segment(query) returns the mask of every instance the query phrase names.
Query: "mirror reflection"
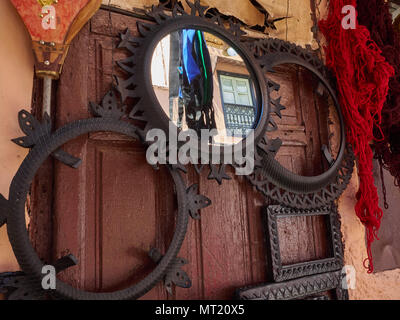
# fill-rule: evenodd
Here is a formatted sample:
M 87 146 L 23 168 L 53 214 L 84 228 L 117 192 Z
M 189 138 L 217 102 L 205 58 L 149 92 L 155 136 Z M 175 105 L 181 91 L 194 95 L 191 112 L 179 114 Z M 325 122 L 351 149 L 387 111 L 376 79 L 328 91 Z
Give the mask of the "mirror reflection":
M 175 124 L 181 130 L 193 129 L 199 134 L 201 129 L 216 129 L 219 134 L 213 138 L 215 144 L 235 144 L 248 135 L 250 129 L 255 129 L 257 110 L 257 105 L 254 83 L 248 67 L 238 52 L 223 40 L 212 34 L 200 30 L 184 29 L 170 34 L 161 40 L 155 50 L 152 61 L 152 82 L 155 93 L 164 111 Z

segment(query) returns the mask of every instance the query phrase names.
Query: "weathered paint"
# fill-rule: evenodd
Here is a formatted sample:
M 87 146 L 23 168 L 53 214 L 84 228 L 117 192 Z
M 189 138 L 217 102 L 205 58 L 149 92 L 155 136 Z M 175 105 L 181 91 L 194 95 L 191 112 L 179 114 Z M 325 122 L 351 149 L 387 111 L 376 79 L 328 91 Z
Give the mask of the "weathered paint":
M 23 20 L 31 36 L 33 41 L 37 41 L 42 40 L 48 42 L 63 43 L 67 35 L 69 29 L 72 23 L 77 16 L 81 9 L 85 7 L 91 0 L 74 0 L 74 6 L 71 6 L 70 1 L 61 1 L 52 4 L 55 10 L 55 14 L 54 19 L 56 23 L 55 29 L 50 28 L 46 29 L 43 28 L 42 21 L 46 18 L 47 14 L 42 17 L 42 7 L 37 0 L 11 0 L 12 3 L 16 8 Z
M 253 6 L 250 1 L 246 0 L 201 0 L 201 5 L 206 5 L 210 7 L 217 8 L 220 13 L 230 16 L 235 16 L 247 24 L 252 25 L 264 25 L 264 15 Z M 104 0 L 101 2 L 105 5 L 114 6 L 122 9 L 131 11 L 131 10 L 147 8 L 153 5 L 158 4 L 158 0 Z M 182 3 L 186 10 L 189 10 L 189 7 L 184 0 Z

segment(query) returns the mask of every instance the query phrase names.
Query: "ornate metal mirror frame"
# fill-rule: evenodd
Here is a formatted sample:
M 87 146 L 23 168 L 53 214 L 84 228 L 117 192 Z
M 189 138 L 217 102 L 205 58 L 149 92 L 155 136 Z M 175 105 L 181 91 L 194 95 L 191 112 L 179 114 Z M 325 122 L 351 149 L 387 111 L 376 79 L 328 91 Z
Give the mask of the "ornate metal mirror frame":
M 197 0 L 193 3 L 186 1 L 191 8 L 191 14 L 186 13 L 177 1 L 172 10 L 167 10 L 165 5 L 154 6 L 147 14 L 155 23 L 146 23 L 138 22 L 138 30 L 141 37 L 133 37 L 129 30 L 121 36 L 122 41 L 119 47 L 128 49 L 133 55 L 117 63 L 128 75 L 127 79 L 117 78 L 117 88 L 121 95 L 123 103 L 128 97 L 141 99 L 136 104 L 130 114 L 131 119 L 142 120 L 143 114 L 148 121 L 146 131 L 156 128 L 168 133 L 169 129 L 170 119 L 163 110 L 153 88 L 151 73 L 151 67 L 153 54 L 157 46 L 162 39 L 173 32 L 184 29 L 200 30 L 211 34 L 224 41 L 235 49 L 242 57 L 254 81 L 256 105 L 256 120 L 257 126 L 254 130 L 254 140 L 256 144 L 266 133 L 271 108 L 268 93 L 266 80 L 258 62 L 249 47 L 249 42 L 242 37 L 245 33 L 240 29 L 241 25 L 230 19 L 229 26 L 218 14 L 206 16 L 206 11 L 208 7 L 200 5 L 200 1 Z M 218 150 L 222 156 L 225 152 L 226 147 L 222 146 L 217 150 L 210 145 L 207 150 L 201 150 L 211 162 L 211 155 Z M 249 144 L 253 144 L 253 141 L 248 141 L 245 137 L 241 144 L 242 148 Z M 180 132 L 180 130 L 174 124 L 176 131 Z M 140 56 L 140 63 L 136 62 Z M 221 164 L 224 158 L 220 158 Z
M 151 63 L 154 50 L 161 39 L 173 31 L 194 28 L 209 32 L 223 39 L 242 55 L 255 80 L 259 99 L 259 121 L 255 133 L 255 170 L 247 178 L 262 194 L 287 206 L 302 208 L 319 208 L 338 198 L 348 185 L 354 167 L 354 156 L 350 147 L 346 145 L 344 124 L 340 106 L 328 72 L 321 61 L 311 52 L 294 44 L 276 39 L 253 40 L 245 37 L 245 33 L 241 29 L 241 24 L 231 20 L 227 24 L 219 14 L 212 14 L 207 12 L 208 7 L 200 5 L 199 1 L 195 0 L 194 4 L 188 1 L 192 13 L 186 13 L 178 2 L 171 10 L 167 10 L 165 5 L 155 6 L 146 14 L 156 23 L 138 23 L 139 38 L 132 36 L 129 30 L 121 35 L 122 41 L 119 47 L 127 49 L 131 53 L 129 57 L 117 63 L 127 74 L 127 78 L 117 78 L 118 88 L 123 102 L 128 98 L 139 99 L 130 114 L 131 119 L 139 120 L 148 119 L 144 135 L 153 128 L 159 128 L 168 133 L 169 118 L 163 110 L 154 92 L 151 81 Z M 267 132 L 277 130 L 277 124 L 270 115 L 282 116 L 282 111 L 286 108 L 280 103 L 281 99 L 271 99 L 271 93 L 279 90 L 280 86 L 265 77 L 266 72 L 273 71 L 274 66 L 290 64 L 304 67 L 316 77 L 332 98 L 340 123 L 340 148 L 336 159 L 334 160 L 327 149 L 322 150 L 329 164 L 329 170 L 317 176 L 308 177 L 295 174 L 283 167 L 274 157 L 282 144 L 281 139 L 269 140 Z M 232 178 L 226 173 L 226 166 L 221 156 L 221 164 L 210 164 L 209 179 L 215 179 L 219 184 Z M 199 174 L 205 169 L 205 165 L 193 164 Z M 209 157 L 213 151 L 210 145 L 210 151 L 205 157 Z M 233 162 L 232 166 L 236 168 L 241 166 Z M 138 57 L 144 58 L 137 64 Z M 184 166 L 180 165 L 181 170 L 185 171 Z

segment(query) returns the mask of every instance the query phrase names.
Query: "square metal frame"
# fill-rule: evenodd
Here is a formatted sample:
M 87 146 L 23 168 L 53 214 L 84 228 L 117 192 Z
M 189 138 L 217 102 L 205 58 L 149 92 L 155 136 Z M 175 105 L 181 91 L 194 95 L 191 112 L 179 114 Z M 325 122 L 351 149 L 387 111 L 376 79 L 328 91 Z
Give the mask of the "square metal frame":
M 269 206 L 264 208 L 267 230 L 266 234 L 267 245 L 270 252 L 267 256 L 270 266 L 272 263 L 273 278 L 275 282 L 279 282 L 302 277 L 339 270 L 343 268 L 343 252 L 342 237 L 340 229 L 340 223 L 336 205 L 332 205 L 318 209 L 309 210 L 290 208 L 278 205 Z M 332 248 L 333 257 L 288 265 L 282 265 L 281 256 L 278 229 L 278 218 L 303 217 L 305 216 L 329 216 L 328 234 Z

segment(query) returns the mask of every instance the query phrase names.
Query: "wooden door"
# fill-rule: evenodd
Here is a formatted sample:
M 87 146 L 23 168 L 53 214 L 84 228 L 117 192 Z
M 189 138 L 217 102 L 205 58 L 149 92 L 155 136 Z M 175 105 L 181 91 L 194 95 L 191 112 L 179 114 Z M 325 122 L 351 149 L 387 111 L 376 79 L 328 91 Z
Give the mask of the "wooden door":
M 172 237 L 176 212 L 176 201 L 171 177 L 163 170 L 157 172 L 146 163 L 144 148 L 139 143 L 111 133 L 97 133 L 79 137 L 63 148 L 84 161 L 79 169 L 72 169 L 58 162 L 41 172 L 33 187 L 32 219 L 30 228 L 35 246 L 43 257 L 51 261 L 71 252 L 79 259 L 79 264 L 62 273 L 62 279 L 78 288 L 94 291 L 109 291 L 124 288 L 136 282 L 155 267 L 147 254 L 152 246 L 165 251 Z M 208 172 L 204 172 L 199 177 L 191 167 L 186 178 L 188 186 L 195 183 L 199 184 L 199 192 L 212 200 L 212 205 L 201 211 L 201 221 L 190 221 L 187 236 L 179 255 L 190 262 L 184 268 L 192 280 L 192 287 L 188 289 L 177 288 L 169 296 L 161 283 L 146 295 L 143 299 L 232 299 L 235 289 L 273 280 L 267 262 L 261 208 L 271 202 L 262 196 L 242 177 L 235 177 L 219 186 L 216 182 L 207 180 Z M 135 34 L 137 19 L 131 16 L 100 10 L 73 41 L 58 87 L 54 113 L 57 128 L 71 121 L 90 117 L 88 106 L 89 101 L 99 102 L 110 87 L 113 73 L 118 73 L 114 62 L 124 56 L 124 51 L 115 49 L 118 33 L 128 28 Z M 282 101 L 287 107 L 279 124 L 281 130 L 273 135 L 284 136 L 284 144 L 277 158 L 289 168 L 299 173 L 310 173 L 321 167 L 322 160 L 315 150 L 320 150 L 320 127 L 304 108 L 319 109 L 319 102 L 313 90 L 312 80 L 298 70 L 288 68 L 274 75 L 281 84 Z M 286 221 L 281 227 L 288 236 L 283 242 L 282 253 L 288 263 L 310 260 L 327 254 L 324 239 L 326 235 L 322 222 L 315 217 Z M 49 233 L 44 237 L 38 223 L 44 224 Z M 47 185 L 46 198 L 42 194 L 42 183 Z

